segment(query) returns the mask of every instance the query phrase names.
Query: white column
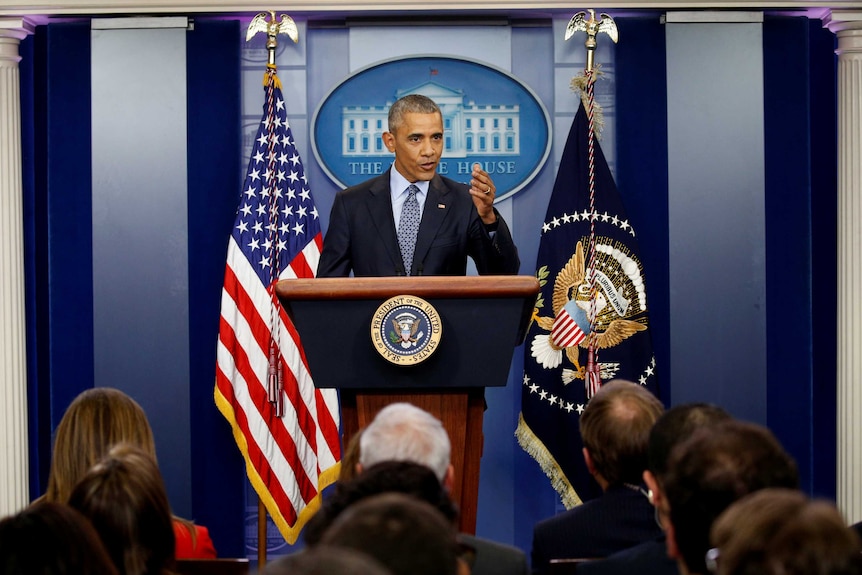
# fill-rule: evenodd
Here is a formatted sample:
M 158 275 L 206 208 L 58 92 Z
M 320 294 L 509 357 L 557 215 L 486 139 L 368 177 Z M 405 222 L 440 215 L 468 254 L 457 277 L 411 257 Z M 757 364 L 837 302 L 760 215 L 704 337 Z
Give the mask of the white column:
M 19 50 L 20 40 L 33 30 L 23 19 L 0 19 L 0 517 L 17 511 L 28 503 L 28 460 L 27 405 L 24 274 L 23 263 L 23 221 L 21 164 Z
M 862 11 L 834 11 L 825 23 L 838 39 L 838 223 L 837 340 L 837 503 L 849 522 L 862 521 L 862 415 L 862 186 Z

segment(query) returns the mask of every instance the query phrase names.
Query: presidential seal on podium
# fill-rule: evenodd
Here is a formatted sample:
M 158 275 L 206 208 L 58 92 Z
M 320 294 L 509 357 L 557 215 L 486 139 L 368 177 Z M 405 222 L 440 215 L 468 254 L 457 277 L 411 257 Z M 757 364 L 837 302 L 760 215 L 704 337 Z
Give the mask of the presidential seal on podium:
M 402 365 L 414 365 L 422 362 L 432 355 L 439 345 L 442 333 L 442 322 L 436 309 L 424 299 L 409 295 L 398 295 L 387 300 L 378 307 L 372 318 L 371 325 L 371 337 L 374 347 L 382 357 L 393 364 Z

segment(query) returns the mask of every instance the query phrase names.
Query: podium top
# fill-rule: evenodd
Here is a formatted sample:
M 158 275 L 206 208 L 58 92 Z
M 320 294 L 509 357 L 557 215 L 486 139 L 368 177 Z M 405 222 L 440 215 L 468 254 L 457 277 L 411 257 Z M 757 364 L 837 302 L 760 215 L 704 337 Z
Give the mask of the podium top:
M 276 295 L 283 300 L 365 299 L 376 299 L 405 294 L 426 298 L 527 298 L 538 294 L 540 287 L 537 278 L 533 276 L 509 275 L 485 275 L 483 276 L 409 276 L 387 277 L 333 278 L 290 279 L 280 280 L 276 286 Z

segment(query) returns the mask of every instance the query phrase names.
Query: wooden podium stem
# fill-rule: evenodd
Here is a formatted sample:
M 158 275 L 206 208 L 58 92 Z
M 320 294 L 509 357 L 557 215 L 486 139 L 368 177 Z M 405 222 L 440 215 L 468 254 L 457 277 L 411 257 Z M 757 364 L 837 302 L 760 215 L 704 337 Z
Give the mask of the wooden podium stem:
M 258 497 L 258 571 L 262 570 L 265 565 L 267 557 L 267 511 L 262 501 Z

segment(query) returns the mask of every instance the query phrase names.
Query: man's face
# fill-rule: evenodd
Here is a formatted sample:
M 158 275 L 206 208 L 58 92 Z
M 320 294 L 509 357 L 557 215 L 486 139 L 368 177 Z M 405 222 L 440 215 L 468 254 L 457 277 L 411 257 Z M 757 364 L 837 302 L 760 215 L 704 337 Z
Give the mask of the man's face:
M 441 114 L 405 113 L 402 124 L 394 133 L 388 132 L 384 133 L 383 140 L 389 150 L 395 153 L 395 167 L 409 182 L 424 181 L 430 181 L 434 175 L 442 153 L 443 145 L 443 127 Z

